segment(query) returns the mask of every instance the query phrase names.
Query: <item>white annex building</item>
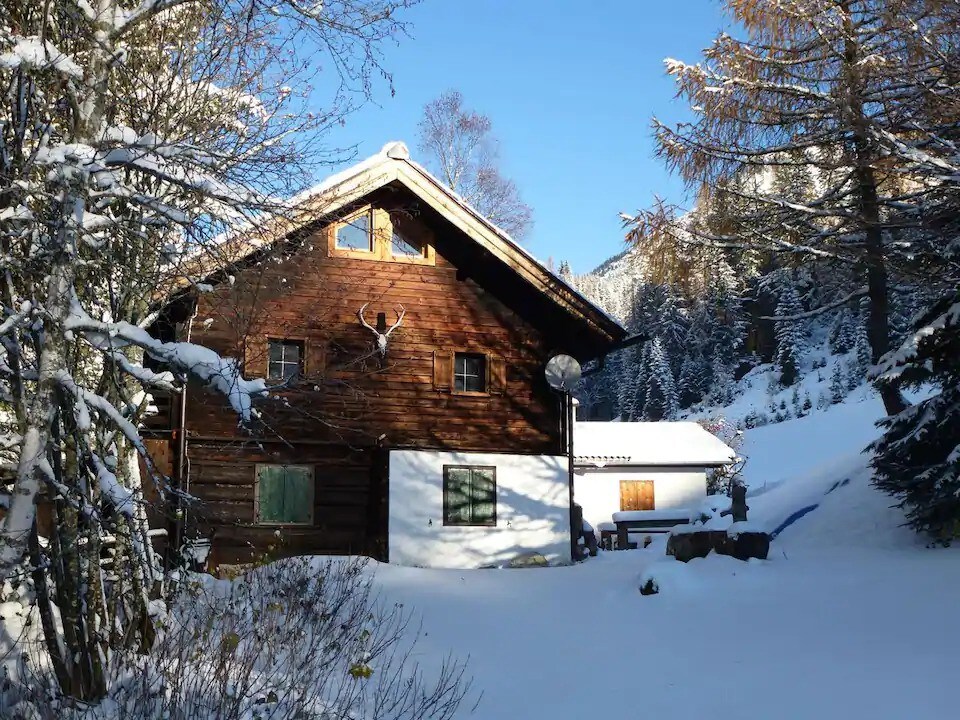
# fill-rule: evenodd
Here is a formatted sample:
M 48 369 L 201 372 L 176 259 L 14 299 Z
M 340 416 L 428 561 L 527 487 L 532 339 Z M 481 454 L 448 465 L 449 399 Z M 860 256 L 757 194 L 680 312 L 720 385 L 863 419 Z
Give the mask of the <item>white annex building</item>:
M 677 510 L 679 515 L 695 511 L 706 494 L 706 470 L 735 462 L 735 451 L 695 422 L 576 422 L 574 433 L 574 501 L 582 507 L 584 519 L 594 527 L 611 522 L 613 513 L 624 511 L 650 511 Z

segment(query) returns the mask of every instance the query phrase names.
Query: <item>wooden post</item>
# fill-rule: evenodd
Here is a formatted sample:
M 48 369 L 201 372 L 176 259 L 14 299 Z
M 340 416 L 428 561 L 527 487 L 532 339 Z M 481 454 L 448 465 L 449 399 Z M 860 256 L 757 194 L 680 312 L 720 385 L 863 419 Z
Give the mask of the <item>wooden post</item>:
M 574 441 L 573 437 L 574 421 L 574 413 L 573 396 L 569 391 L 562 396 L 566 406 L 566 446 L 568 458 L 568 501 L 570 512 L 571 560 L 576 562 L 578 553 L 578 541 L 582 527 L 576 527 L 576 517 L 574 511 Z
M 746 497 L 747 487 L 739 483 L 735 483 L 731 490 L 731 513 L 734 522 L 747 521 L 747 512 L 749 508 L 746 503 Z

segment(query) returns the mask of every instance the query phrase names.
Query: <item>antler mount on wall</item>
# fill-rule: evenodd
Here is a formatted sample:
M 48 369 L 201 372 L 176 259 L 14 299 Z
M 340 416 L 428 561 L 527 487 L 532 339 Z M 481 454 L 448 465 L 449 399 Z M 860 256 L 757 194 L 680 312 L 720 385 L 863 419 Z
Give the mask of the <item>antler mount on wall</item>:
M 357 316 L 362 326 L 371 331 L 375 335 L 374 348 L 382 358 L 387 354 L 388 342 L 390 336 L 402 323 L 405 313 L 405 308 L 401 305 L 394 309 L 397 315 L 397 321 L 391 326 L 381 331 L 367 323 L 364 318 L 363 314 L 369 303 L 365 303 L 358 311 Z M 382 325 L 385 327 L 385 320 Z

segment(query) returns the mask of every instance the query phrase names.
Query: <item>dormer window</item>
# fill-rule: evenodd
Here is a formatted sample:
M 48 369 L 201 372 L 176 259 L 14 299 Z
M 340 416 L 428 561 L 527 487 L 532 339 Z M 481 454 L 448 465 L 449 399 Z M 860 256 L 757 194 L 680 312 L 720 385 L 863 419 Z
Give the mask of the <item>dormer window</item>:
M 368 210 L 339 224 L 336 229 L 336 238 L 335 245 L 337 249 L 355 252 L 366 252 L 371 253 L 375 250 L 372 216 L 372 212 Z

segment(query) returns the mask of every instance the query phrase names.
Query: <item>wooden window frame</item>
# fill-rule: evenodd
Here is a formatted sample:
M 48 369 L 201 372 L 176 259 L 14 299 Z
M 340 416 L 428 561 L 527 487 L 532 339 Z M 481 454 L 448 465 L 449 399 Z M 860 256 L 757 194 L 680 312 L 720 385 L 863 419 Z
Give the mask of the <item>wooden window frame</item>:
M 378 243 L 375 212 L 372 206 L 367 205 L 331 224 L 329 234 L 329 251 L 331 256 L 364 259 L 376 259 L 378 252 Z M 339 247 L 337 243 L 338 232 L 340 228 L 364 215 L 368 216 L 371 250 L 361 250 Z
M 444 464 L 442 470 L 442 490 L 443 496 L 442 517 L 443 527 L 497 527 L 498 492 L 497 471 L 496 466 L 463 464 Z M 488 470 L 492 472 L 493 490 L 493 510 L 490 522 L 472 522 L 468 523 L 448 521 L 448 491 L 447 484 L 450 470 Z
M 425 252 L 423 256 L 414 256 L 392 255 L 392 239 L 395 221 L 388 210 L 370 205 L 366 205 L 328 225 L 327 240 L 329 257 L 334 257 L 431 266 L 436 265 L 436 256 L 432 233 L 424 228 L 422 230 Z M 338 229 L 365 214 L 369 215 L 372 250 L 358 250 L 338 247 L 337 243 Z M 404 224 L 398 217 L 396 223 L 399 229 Z
M 456 350 L 453 354 L 452 372 L 451 379 L 451 392 L 456 395 L 473 396 L 481 396 L 486 397 L 490 395 L 490 379 L 489 375 L 490 371 L 490 358 L 489 353 L 481 352 L 474 352 L 463 350 Z M 457 362 L 458 356 L 471 356 L 483 359 L 483 380 L 484 388 L 482 391 L 470 390 L 457 390 Z
M 435 249 L 432 235 L 425 228 L 421 228 L 425 250 L 424 254 L 420 256 L 413 256 L 393 255 L 392 250 L 392 240 L 395 229 L 403 230 L 404 221 L 400 218 L 394 219 L 399 214 L 395 211 L 392 215 L 388 210 L 381 210 L 384 226 L 384 236 L 383 259 L 390 262 L 432 266 L 436 265 Z
M 254 525 L 262 527 L 306 527 L 313 526 L 315 521 L 314 505 L 316 500 L 316 469 L 314 465 L 275 463 L 256 463 L 254 467 Z M 311 487 L 311 501 L 309 507 L 309 520 L 304 522 L 264 522 L 260 520 L 260 467 L 291 467 L 308 469 L 310 473 Z
M 307 357 L 308 345 L 307 338 L 296 336 L 293 337 L 289 336 L 284 337 L 268 336 L 266 338 L 265 370 L 264 377 L 269 382 L 275 381 L 279 384 L 290 382 L 290 378 L 272 378 L 270 374 L 270 368 L 271 364 L 270 353 L 271 343 L 287 343 L 291 344 L 296 343 L 300 345 L 301 355 L 300 353 L 299 372 L 292 380 L 300 380 L 307 376 L 308 370 L 306 361 Z

